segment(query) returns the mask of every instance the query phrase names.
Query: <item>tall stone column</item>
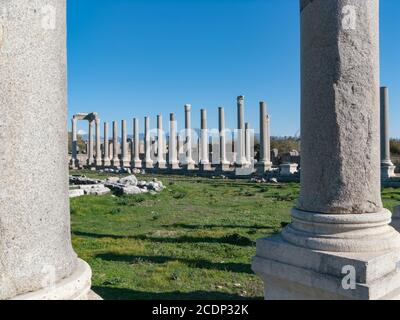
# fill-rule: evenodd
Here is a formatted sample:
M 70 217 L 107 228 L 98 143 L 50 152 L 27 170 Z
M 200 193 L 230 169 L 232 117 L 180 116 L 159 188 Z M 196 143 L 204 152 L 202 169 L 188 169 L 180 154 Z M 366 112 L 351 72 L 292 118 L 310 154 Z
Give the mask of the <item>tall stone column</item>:
M 265 102 L 260 102 L 260 159 L 257 165 L 257 169 L 258 173 L 263 174 L 268 171 L 271 170 L 272 166 L 270 151 L 270 120 L 269 116 L 267 112 L 267 106 Z
M 112 146 L 113 144 L 113 149 L 112 166 L 115 167 L 119 167 L 120 165 L 119 155 L 118 132 L 118 125 L 116 121 L 113 121 L 113 139 Z
M 96 118 L 95 120 L 96 136 L 96 153 L 95 162 L 96 166 L 101 166 L 102 164 L 101 145 L 100 119 Z
M 179 169 L 179 165 L 177 151 L 177 124 L 175 118 L 175 116 L 172 112 L 170 115 L 170 129 L 169 136 L 168 157 L 168 162 L 169 168 L 174 170 Z
M 253 148 L 252 141 L 252 130 L 249 123 L 245 123 L 245 152 L 246 162 L 249 166 L 250 165 L 253 163 L 252 152 L 252 146 Z
M 72 147 L 72 154 L 70 164 L 71 168 L 77 168 L 79 167 L 78 154 L 78 146 L 77 127 L 77 120 L 75 116 L 73 116 L 72 121 Z
M 88 123 L 88 150 L 87 154 L 88 154 L 87 160 L 87 164 L 88 166 L 92 166 L 94 163 L 94 145 L 93 134 L 94 120 L 89 120 Z
M 245 154 L 245 130 L 244 109 L 244 96 L 239 96 L 237 99 L 237 106 L 238 128 L 237 136 L 236 149 L 237 154 L 236 159 L 236 164 L 239 166 L 243 166 L 247 165 L 247 162 Z
M 272 238 L 257 240 L 257 254 L 253 261 L 253 270 L 265 280 L 265 299 L 400 299 L 400 271 L 397 264 L 400 259 L 400 236 L 390 225 L 391 213 L 382 207 L 380 191 L 379 90 L 379 0 L 332 1 L 320 0 L 301 0 L 301 7 L 301 139 L 302 145 L 300 198 L 292 213 L 292 223 L 282 231 L 281 235 Z
M 141 168 L 142 164 L 140 158 L 140 142 L 139 125 L 139 121 L 136 117 L 133 121 L 133 136 L 132 155 L 132 159 L 131 163 L 132 167 L 137 168 Z
M 209 160 L 209 141 L 207 123 L 207 112 L 205 109 L 201 109 L 201 122 L 200 143 L 199 147 L 200 155 L 200 159 L 199 164 L 200 170 L 205 171 L 209 171 L 213 168 L 211 168 L 211 164 Z
M 185 158 L 183 162 L 183 166 L 184 166 L 186 170 L 193 170 L 195 167 L 195 162 L 192 157 L 192 147 L 191 116 L 191 105 L 186 103 L 185 108 L 185 146 L 184 144 L 185 152 Z
M 151 147 L 152 145 L 150 133 L 150 121 L 149 117 L 145 117 L 145 168 L 150 169 L 154 168 L 154 163 L 151 157 Z
M 164 156 L 164 135 L 162 121 L 162 115 L 157 115 L 157 167 L 160 169 L 165 169 L 166 167 L 166 162 Z
M 64 0 L 39 0 L 32 2 L 17 0 L 13 1 L 1 1 L 2 9 L 8 13 L 2 20 L 2 34 L 0 52 L 1 69 L 0 74 L 0 128 L 0 165 L 2 173 L 2 185 L 0 196 L 0 299 L 29 300 L 58 299 L 86 299 L 90 296 L 91 276 L 90 267 L 76 256 L 71 246 L 68 169 L 65 159 L 68 138 L 67 121 L 66 34 L 66 4 Z M 43 21 L 43 7 L 56 13 L 51 19 Z
M 108 123 L 106 122 L 104 122 L 104 135 L 103 150 L 104 148 L 103 155 L 103 165 L 104 167 L 108 167 L 111 165 L 109 149 L 109 138 L 108 127 Z
M 224 109 L 223 107 L 219 107 L 219 128 L 220 142 L 219 140 L 220 148 L 220 161 L 219 170 L 221 171 L 225 171 L 229 170 L 230 164 L 231 163 L 227 160 L 226 149 L 226 143 L 225 122 L 225 114 Z
M 130 163 L 128 155 L 129 152 L 128 147 L 127 133 L 126 120 L 122 120 L 121 123 L 121 133 L 122 137 L 121 150 L 121 167 L 123 168 L 130 167 Z
M 390 141 L 389 118 L 389 95 L 387 87 L 382 87 L 380 92 L 381 120 L 381 178 L 385 180 L 395 176 L 395 167 L 391 161 L 390 146 Z

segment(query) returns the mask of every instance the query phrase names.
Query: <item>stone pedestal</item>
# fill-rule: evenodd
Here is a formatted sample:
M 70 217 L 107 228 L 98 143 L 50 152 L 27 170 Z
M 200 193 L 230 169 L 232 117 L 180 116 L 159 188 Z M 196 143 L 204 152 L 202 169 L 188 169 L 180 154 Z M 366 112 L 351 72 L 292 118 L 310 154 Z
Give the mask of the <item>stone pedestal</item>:
M 90 267 L 77 258 L 71 244 L 68 171 L 65 154 L 68 140 L 67 123 L 66 28 L 66 0 L 39 0 L 32 2 L 22 0 L 2 1 L 6 14 L 1 21 L 3 26 L 0 54 L 1 67 L 0 78 L 0 112 L 2 116 L 0 122 L 0 164 L 3 184 L 0 199 L 0 299 L 89 299 L 91 275 Z M 43 8 L 49 8 L 49 3 L 56 14 L 52 19 L 43 19 Z
M 290 163 L 285 163 L 280 165 L 280 175 L 283 176 L 290 176 L 297 173 L 298 171 L 298 164 Z
M 387 163 L 381 162 L 381 176 L 382 180 L 386 180 L 392 178 L 396 176 L 395 171 L 396 167 L 390 162 L 391 163 Z
M 302 63 L 301 110 L 301 141 L 302 145 L 300 198 L 292 214 L 292 222 L 279 236 L 257 240 L 257 253 L 252 265 L 253 269 L 265 282 L 265 299 L 359 299 L 363 300 L 400 299 L 400 234 L 390 227 L 391 213 L 383 208 L 380 194 L 379 85 L 379 0 L 353 0 L 349 6 L 349 1 L 301 0 L 301 59 Z

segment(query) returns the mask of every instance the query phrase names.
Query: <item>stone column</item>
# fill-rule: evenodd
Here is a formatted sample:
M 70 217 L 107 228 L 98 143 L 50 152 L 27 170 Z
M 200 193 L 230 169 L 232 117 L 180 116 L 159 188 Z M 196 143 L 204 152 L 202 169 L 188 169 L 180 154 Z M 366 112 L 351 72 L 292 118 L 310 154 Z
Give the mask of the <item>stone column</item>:
M 102 164 L 101 145 L 101 140 L 100 123 L 100 119 L 96 118 L 95 120 L 96 134 L 96 153 L 95 162 L 96 166 L 101 166 Z
M 68 139 L 67 118 L 66 35 L 66 4 L 64 0 L 38 0 L 33 2 L 20 0 L 0 2 L 7 15 L 2 18 L 2 31 L 0 54 L 1 67 L 0 78 L 0 128 L 0 165 L 2 173 L 2 185 L 0 196 L 0 299 L 29 300 L 38 300 L 51 299 L 57 300 L 86 299 L 90 297 L 91 275 L 90 267 L 76 256 L 71 245 L 70 216 L 68 182 L 68 166 L 65 160 Z M 43 9 L 50 7 L 56 13 L 54 20 L 46 21 L 52 25 L 41 22 Z
M 157 115 L 157 167 L 160 169 L 165 169 L 166 167 L 166 162 L 164 156 L 164 135 L 162 121 L 162 115 Z
M 247 162 L 245 154 L 245 130 L 244 109 L 244 96 L 239 96 L 237 99 L 237 105 L 238 127 L 237 137 L 236 150 L 237 154 L 236 159 L 236 164 L 239 166 L 247 165 Z
M 94 120 L 89 120 L 88 123 L 88 153 L 87 164 L 88 166 L 92 166 L 94 163 L 94 149 L 93 132 Z
M 139 121 L 136 117 L 133 121 L 133 136 L 132 155 L 132 159 L 131 163 L 132 167 L 137 168 L 141 168 L 142 164 L 140 158 L 140 142 L 139 125 Z
M 175 118 L 175 116 L 172 112 L 170 115 L 170 130 L 169 134 L 168 159 L 168 164 L 170 169 L 175 170 L 180 168 L 179 165 L 177 153 L 177 127 L 176 129 L 177 124 Z
M 267 107 L 265 102 L 260 102 L 260 159 L 257 165 L 257 170 L 259 174 L 263 174 L 266 172 L 271 170 L 272 166 L 270 151 L 270 120 L 269 116 L 267 112 Z
M 145 168 L 150 169 L 154 168 L 154 164 L 152 159 L 151 156 L 151 148 L 152 142 L 151 144 L 150 127 L 150 121 L 149 117 L 145 117 Z
M 209 160 L 209 141 L 207 123 L 207 112 L 205 109 L 201 109 L 201 129 L 200 138 L 199 149 L 200 155 L 199 164 L 200 170 L 205 171 L 209 171 L 213 168 L 211 168 L 211 164 Z
M 246 163 L 249 165 L 251 165 L 253 161 L 252 156 L 252 137 L 251 133 L 250 124 L 249 123 L 245 123 L 245 151 Z
M 113 144 L 113 149 L 112 166 L 115 167 L 119 167 L 120 165 L 119 155 L 118 132 L 118 125 L 116 121 L 113 121 L 113 141 L 112 146 Z
M 220 163 L 219 170 L 221 171 L 225 171 L 229 170 L 230 163 L 227 159 L 226 152 L 226 143 L 225 122 L 225 116 L 224 109 L 223 107 L 219 107 L 219 125 L 220 145 Z
M 104 122 L 104 135 L 103 150 L 104 148 L 103 157 L 103 166 L 105 167 L 109 167 L 111 164 L 109 150 L 109 140 L 108 127 L 108 123 L 106 122 Z
M 78 152 L 78 146 L 77 127 L 77 120 L 75 116 L 73 116 L 72 121 L 72 138 L 71 136 L 72 142 L 72 154 L 70 164 L 71 168 L 77 168 L 79 167 Z
M 187 104 L 185 106 L 185 140 L 185 158 L 183 162 L 184 168 L 187 170 L 193 170 L 195 167 L 195 162 L 192 157 L 192 142 L 191 121 L 191 105 Z
M 390 146 L 389 116 L 389 95 L 387 87 L 382 87 L 380 92 L 381 122 L 381 179 L 385 180 L 395 176 L 395 167 L 391 161 Z
M 126 124 L 126 120 L 122 120 L 121 123 L 121 133 L 122 137 L 121 150 L 121 167 L 124 168 L 130 167 L 130 162 L 128 156 L 129 151 L 128 150 L 127 130 Z
M 357 0 L 349 1 L 301 0 L 301 6 L 301 140 L 302 144 L 301 173 L 301 192 L 299 201 L 292 212 L 293 222 L 283 230 L 281 235 L 268 239 L 260 239 L 257 243 L 257 255 L 253 261 L 253 270 L 265 280 L 265 299 L 400 299 L 400 271 L 397 264 L 400 259 L 400 236 L 390 225 L 391 213 L 382 207 L 380 188 L 379 93 L 379 0 Z

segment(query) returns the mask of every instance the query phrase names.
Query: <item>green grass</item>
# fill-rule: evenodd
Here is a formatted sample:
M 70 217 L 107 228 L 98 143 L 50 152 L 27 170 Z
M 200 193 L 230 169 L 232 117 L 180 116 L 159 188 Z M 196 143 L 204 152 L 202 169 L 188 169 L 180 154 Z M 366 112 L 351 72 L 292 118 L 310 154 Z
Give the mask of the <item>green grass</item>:
M 244 181 L 148 175 L 138 179 L 148 180 L 156 177 L 163 181 L 167 188 L 159 195 L 142 195 L 117 197 L 109 195 L 99 197 L 93 196 L 71 199 L 71 208 L 73 239 L 73 244 L 77 254 L 91 265 L 93 272 L 93 289 L 105 299 L 263 299 L 263 286 L 259 278 L 252 273 L 250 266 L 251 257 L 255 255 L 255 240 L 260 237 L 269 236 L 280 232 L 281 228 L 290 221 L 290 209 L 294 204 L 299 192 L 299 184 L 273 185 L 257 184 Z M 386 208 L 391 208 L 400 202 L 400 191 L 393 189 L 386 189 L 382 193 Z M 84 172 L 88 176 L 101 178 L 107 175 Z

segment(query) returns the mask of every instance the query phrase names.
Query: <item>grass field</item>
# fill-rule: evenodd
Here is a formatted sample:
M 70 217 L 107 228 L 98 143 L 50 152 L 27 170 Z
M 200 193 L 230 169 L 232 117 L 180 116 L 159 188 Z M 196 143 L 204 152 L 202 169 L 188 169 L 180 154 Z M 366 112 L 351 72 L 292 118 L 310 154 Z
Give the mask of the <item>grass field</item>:
M 299 192 L 299 184 L 272 185 L 251 183 L 247 181 L 148 175 L 139 178 L 145 180 L 149 180 L 155 177 L 163 181 L 167 188 L 159 195 L 142 195 L 117 197 L 110 195 L 98 197 L 92 196 L 71 199 L 71 207 L 73 244 L 77 254 L 91 265 L 93 272 L 93 289 L 105 299 L 262 299 L 263 294 L 262 281 L 252 273 L 250 266 L 251 257 L 255 254 L 255 240 L 260 237 L 267 236 L 280 232 L 282 226 L 290 221 L 290 209 L 294 204 Z M 400 203 L 400 190 L 384 189 L 383 196 L 385 206 L 390 209 Z M 84 172 L 87 176 L 98 177 L 107 177 L 94 173 Z

